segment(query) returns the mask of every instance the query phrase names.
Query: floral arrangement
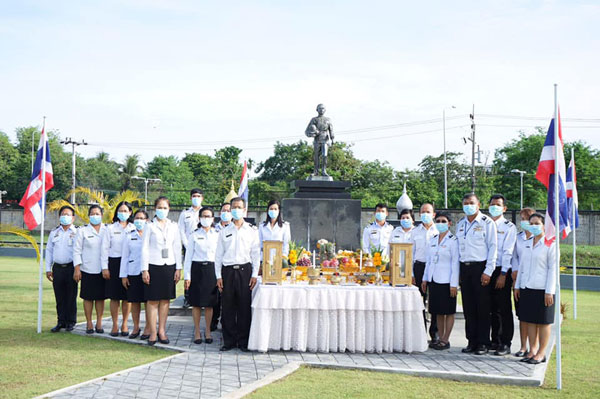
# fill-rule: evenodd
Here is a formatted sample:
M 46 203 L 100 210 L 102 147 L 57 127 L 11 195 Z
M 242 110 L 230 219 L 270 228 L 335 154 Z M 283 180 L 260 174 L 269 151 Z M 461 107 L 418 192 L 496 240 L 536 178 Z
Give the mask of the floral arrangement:
M 293 241 L 289 243 L 289 251 L 287 259 L 290 266 L 311 266 L 312 262 L 311 263 L 310 257 L 311 253 L 295 242 Z
M 319 256 L 322 261 L 327 260 L 332 260 L 336 258 L 335 245 L 335 243 L 328 242 L 328 241 L 324 239 L 321 239 L 317 241 L 317 248 L 319 251 Z

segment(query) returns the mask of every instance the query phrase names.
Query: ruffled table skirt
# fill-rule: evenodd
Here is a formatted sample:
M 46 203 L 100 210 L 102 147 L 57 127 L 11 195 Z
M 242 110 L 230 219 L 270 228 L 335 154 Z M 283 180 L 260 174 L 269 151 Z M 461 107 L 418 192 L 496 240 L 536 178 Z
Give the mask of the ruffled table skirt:
M 318 352 L 422 352 L 428 348 L 423 316 L 423 305 L 421 295 L 416 287 L 363 286 L 342 286 L 320 285 L 313 286 L 298 284 L 296 285 L 260 285 L 255 288 L 252 305 L 253 310 L 251 330 L 248 345 L 249 349 L 264 352 L 271 350 L 288 350 Z

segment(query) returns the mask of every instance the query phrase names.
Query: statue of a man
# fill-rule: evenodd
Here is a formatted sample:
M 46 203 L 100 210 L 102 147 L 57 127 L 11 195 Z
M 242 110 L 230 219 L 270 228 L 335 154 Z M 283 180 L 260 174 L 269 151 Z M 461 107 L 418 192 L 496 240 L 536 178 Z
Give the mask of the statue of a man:
M 305 133 L 307 137 L 313 137 L 314 157 L 314 169 L 313 176 L 318 176 L 320 171 L 320 175 L 328 177 L 330 175 L 326 174 L 328 142 L 331 138 L 331 145 L 333 145 L 334 136 L 332 124 L 329 118 L 324 116 L 326 109 L 323 104 L 319 104 L 316 109 L 318 113 L 318 116 L 312 118 L 306 129 Z

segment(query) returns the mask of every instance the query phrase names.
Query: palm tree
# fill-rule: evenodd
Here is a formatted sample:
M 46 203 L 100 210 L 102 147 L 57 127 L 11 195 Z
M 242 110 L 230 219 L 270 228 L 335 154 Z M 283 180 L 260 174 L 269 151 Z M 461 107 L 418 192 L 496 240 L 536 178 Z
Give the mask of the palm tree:
M 110 162 L 110 155 L 106 152 L 102 151 L 96 154 L 96 160 L 103 162 Z
M 127 190 L 132 188 L 132 184 L 131 180 L 132 176 L 135 176 L 142 172 L 143 172 L 143 168 L 140 164 L 140 158 L 138 154 L 132 155 L 126 155 L 123 164 L 121 164 L 119 169 L 123 183 L 122 190 Z

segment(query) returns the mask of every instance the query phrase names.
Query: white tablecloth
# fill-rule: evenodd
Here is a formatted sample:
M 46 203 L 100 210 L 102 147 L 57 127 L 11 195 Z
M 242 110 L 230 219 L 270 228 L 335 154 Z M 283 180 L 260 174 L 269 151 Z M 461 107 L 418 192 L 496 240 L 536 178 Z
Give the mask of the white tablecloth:
M 421 352 L 427 349 L 427 338 L 423 318 L 423 302 L 417 287 L 363 286 L 342 286 L 297 284 L 295 285 L 260 285 L 255 288 L 252 305 L 253 313 L 248 349 L 264 352 L 268 350 L 289 350 L 317 352 L 343 352 L 347 350 L 354 352 Z

